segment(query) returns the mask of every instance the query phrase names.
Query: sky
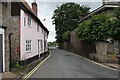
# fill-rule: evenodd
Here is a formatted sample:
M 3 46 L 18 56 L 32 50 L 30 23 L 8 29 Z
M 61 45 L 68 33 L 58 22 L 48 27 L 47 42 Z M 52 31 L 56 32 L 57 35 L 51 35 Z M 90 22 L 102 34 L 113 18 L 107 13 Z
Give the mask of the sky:
M 92 11 L 97 8 L 101 6 L 102 4 L 102 0 L 26 0 L 30 6 L 31 8 L 31 3 L 34 1 L 36 1 L 38 5 L 38 16 L 41 21 L 45 27 L 49 30 L 48 42 L 52 42 L 56 40 L 55 37 L 56 36 L 55 29 L 55 25 L 52 24 L 52 19 L 51 19 L 53 15 L 54 11 L 57 7 L 58 5 L 59 7 L 62 3 L 69 2 L 73 2 L 77 3 L 81 5 L 85 5 L 91 8 L 90 11 Z M 108 1 L 110 0 L 106 0 Z

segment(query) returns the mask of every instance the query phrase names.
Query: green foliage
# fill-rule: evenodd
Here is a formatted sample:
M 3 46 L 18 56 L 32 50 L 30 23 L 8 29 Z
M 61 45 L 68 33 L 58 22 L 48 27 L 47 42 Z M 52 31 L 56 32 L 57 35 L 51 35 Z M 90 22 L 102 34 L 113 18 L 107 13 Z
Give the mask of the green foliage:
M 114 35 L 112 35 L 116 38 L 114 39 L 120 39 L 120 4 L 119 2 L 119 7 L 117 7 L 114 9 L 114 13 L 117 19 L 115 22 Z
M 55 9 L 52 19 L 53 19 L 53 23 L 55 26 L 56 33 L 57 37 L 56 35 L 57 42 L 63 42 L 69 39 L 66 39 L 67 38 L 69 37 L 64 38 L 66 37 L 63 35 L 67 34 L 65 32 L 74 30 L 74 29 L 78 27 L 79 23 L 79 20 L 83 17 L 89 13 L 89 9 L 91 9 L 85 6 L 80 6 L 79 4 L 73 3 L 65 3 L 60 6 L 56 8 L 58 9 Z
M 51 47 L 55 47 L 59 44 L 55 41 L 51 42 L 48 42 L 48 46 Z
M 120 20 L 120 4 L 119 2 L 119 7 L 116 7 L 114 10 L 115 15 L 118 20 Z
M 20 66 L 17 62 L 15 65 L 17 68 L 20 67 Z
M 82 22 L 79 26 L 79 27 L 76 32 L 78 37 L 82 40 L 90 40 L 101 41 L 105 41 L 110 38 L 114 39 L 118 39 L 120 37 L 117 35 L 120 35 L 120 28 L 116 26 L 119 26 L 117 25 L 118 21 L 117 19 L 107 15 L 106 13 L 100 13 L 102 14 L 94 15 L 89 19 Z
M 70 39 L 70 32 L 68 31 L 64 33 L 63 36 L 64 41 L 69 41 Z

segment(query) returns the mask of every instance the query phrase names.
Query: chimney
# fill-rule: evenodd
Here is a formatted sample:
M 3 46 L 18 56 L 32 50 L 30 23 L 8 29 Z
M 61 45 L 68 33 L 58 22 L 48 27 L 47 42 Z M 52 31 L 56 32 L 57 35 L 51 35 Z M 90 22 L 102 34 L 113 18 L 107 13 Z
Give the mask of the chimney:
M 37 4 L 35 0 L 32 4 L 32 9 L 33 11 L 36 15 L 37 17 Z

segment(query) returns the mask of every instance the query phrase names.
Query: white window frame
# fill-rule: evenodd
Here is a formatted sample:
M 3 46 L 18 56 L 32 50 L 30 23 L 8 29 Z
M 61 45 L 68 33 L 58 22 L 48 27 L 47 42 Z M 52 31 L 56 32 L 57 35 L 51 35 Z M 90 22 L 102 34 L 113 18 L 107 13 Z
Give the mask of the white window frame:
M 41 29 L 42 35 L 44 32 L 43 28 L 42 27 Z
M 26 18 L 24 18 L 24 26 L 26 26 Z
M 40 32 L 40 27 L 38 23 L 37 26 L 37 32 Z
M 30 17 L 28 17 L 28 27 L 31 27 L 32 22 Z
M 47 48 L 47 44 L 46 43 L 47 41 L 45 39 L 45 46 L 44 44 L 45 48 L 46 50 Z
M 30 40 L 26 40 L 25 44 L 26 43 L 25 47 L 26 45 L 25 50 L 26 52 L 30 52 L 32 49 L 32 41 Z
M 43 51 L 43 42 L 44 41 L 40 40 L 41 47 L 41 51 Z

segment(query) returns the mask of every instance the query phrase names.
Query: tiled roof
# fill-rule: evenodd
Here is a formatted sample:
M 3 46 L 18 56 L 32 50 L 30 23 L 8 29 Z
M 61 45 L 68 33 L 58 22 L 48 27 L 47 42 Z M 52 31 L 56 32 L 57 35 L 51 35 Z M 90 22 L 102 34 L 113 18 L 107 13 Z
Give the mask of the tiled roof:
M 82 18 L 79 22 L 81 22 L 90 17 L 91 15 L 96 14 L 106 9 L 118 7 L 118 3 L 120 2 L 109 2 L 105 4 L 94 10 L 86 16 Z

